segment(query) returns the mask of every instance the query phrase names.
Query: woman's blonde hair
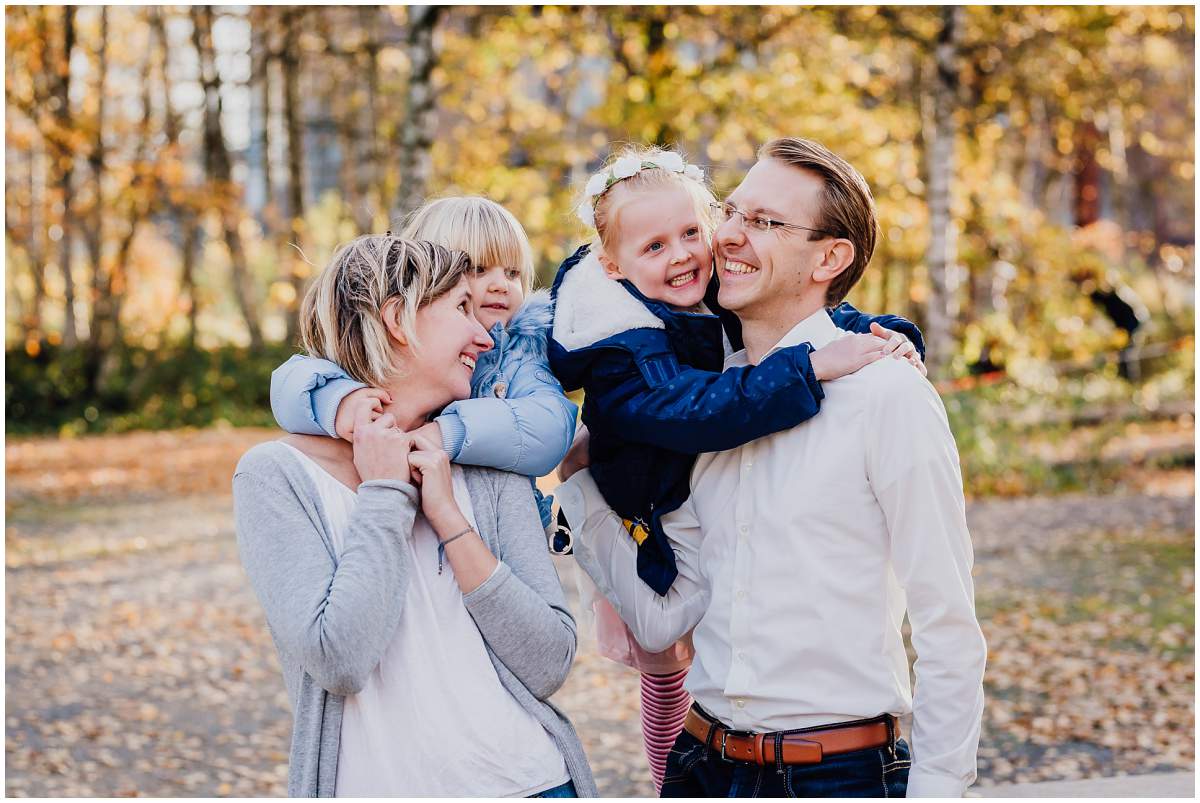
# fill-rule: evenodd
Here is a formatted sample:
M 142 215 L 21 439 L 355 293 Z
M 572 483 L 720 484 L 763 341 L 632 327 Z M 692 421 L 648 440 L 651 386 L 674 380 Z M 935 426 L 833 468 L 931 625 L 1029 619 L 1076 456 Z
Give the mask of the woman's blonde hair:
M 310 354 L 339 364 L 352 378 L 373 386 L 383 386 L 396 372 L 389 331 L 383 320 L 385 304 L 399 298 L 398 321 L 410 346 L 416 349 L 415 324 L 417 310 L 455 288 L 472 265 L 466 253 L 428 242 L 388 236 L 363 235 L 340 247 L 306 292 L 300 311 L 301 346 Z
M 716 197 L 705 181 L 682 173 L 658 167 L 644 167 L 628 178 L 617 180 L 596 197 L 594 205 L 594 224 L 598 237 L 597 245 L 611 255 L 611 248 L 618 228 L 621 209 L 636 193 L 675 187 L 684 190 L 691 197 L 704 238 L 709 241 L 718 224 L 711 205 L 716 202 Z M 613 153 L 600 171 L 608 170 L 618 161 L 627 157 L 634 157 L 640 162 L 656 163 L 663 154 L 675 153 L 682 159 L 683 154 L 675 150 L 639 145 L 629 145 Z M 622 186 L 626 190 L 616 192 Z
M 434 200 L 423 205 L 409 216 L 401 233 L 403 237 L 428 241 L 465 252 L 474 266 L 485 268 L 498 265 L 519 268 L 523 291 L 528 296 L 534 280 L 534 266 L 531 246 L 527 234 L 515 216 L 498 203 L 479 196 L 459 196 Z

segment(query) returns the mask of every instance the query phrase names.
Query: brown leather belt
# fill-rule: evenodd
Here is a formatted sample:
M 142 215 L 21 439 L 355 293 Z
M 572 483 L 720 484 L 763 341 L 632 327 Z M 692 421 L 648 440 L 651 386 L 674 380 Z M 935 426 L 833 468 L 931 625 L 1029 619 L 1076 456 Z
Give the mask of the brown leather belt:
M 898 735 L 896 718 L 890 714 L 870 720 L 799 731 L 772 733 L 755 733 L 728 729 L 693 705 L 686 715 L 684 729 L 725 759 L 752 762 L 763 766 L 777 764 L 776 745 L 780 745 L 781 764 L 807 764 L 820 763 L 823 757 L 889 745 Z

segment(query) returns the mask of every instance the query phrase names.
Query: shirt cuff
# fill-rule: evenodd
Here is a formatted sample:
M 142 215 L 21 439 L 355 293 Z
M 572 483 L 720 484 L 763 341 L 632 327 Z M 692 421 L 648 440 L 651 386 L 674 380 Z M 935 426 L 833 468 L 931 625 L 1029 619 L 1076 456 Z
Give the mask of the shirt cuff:
M 342 400 L 351 393 L 366 386 L 362 383 L 346 378 L 328 379 L 323 384 L 323 388 L 319 383 L 310 393 L 316 423 L 328 434 L 332 437 L 337 438 L 336 425 L 336 414 Z M 315 388 L 320 388 L 321 392 L 317 393 Z
M 589 469 L 582 469 L 554 488 L 554 496 L 560 510 L 570 526 L 572 534 L 572 549 L 577 561 L 583 566 L 594 566 L 599 564 L 594 551 L 593 532 L 589 526 L 589 518 L 608 510 L 608 505 L 591 476 Z
M 452 462 L 458 458 L 465 440 L 465 425 L 459 415 L 455 412 L 451 412 L 440 415 L 435 419 L 439 425 L 442 438 L 442 447 Z
M 580 487 L 580 483 L 587 472 L 585 468 L 561 483 L 555 488 L 554 495 L 561 511 L 571 528 L 573 539 L 583 530 L 586 516 L 586 502 L 583 491 Z
M 816 378 L 814 369 L 811 364 L 811 357 L 815 349 L 809 344 L 803 344 L 808 346 L 808 359 L 804 361 L 803 372 L 803 377 L 813 396 L 818 402 L 823 400 L 825 395 L 820 381 Z
M 475 588 L 463 595 L 463 604 L 469 608 L 480 600 L 488 598 L 502 583 L 511 574 L 511 570 L 501 561 L 497 560 L 496 566 L 486 579 Z
M 962 798 L 968 784 L 961 779 L 952 777 L 921 772 L 915 765 L 910 772 L 906 792 L 906 797 L 941 798 Z

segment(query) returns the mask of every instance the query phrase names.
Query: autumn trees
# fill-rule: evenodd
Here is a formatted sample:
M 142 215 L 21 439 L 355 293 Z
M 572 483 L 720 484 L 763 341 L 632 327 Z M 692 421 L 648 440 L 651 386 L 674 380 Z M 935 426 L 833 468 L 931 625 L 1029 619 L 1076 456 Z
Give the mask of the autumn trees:
M 678 145 L 709 170 L 719 191 L 731 190 L 766 138 L 793 133 L 821 140 L 862 169 L 875 191 L 883 231 L 872 267 L 851 300 L 863 308 L 909 314 L 926 328 L 936 375 L 965 373 L 991 338 L 1032 360 L 1061 359 L 1080 347 L 1101 349 L 1105 335 L 1056 338 L 1055 321 L 1089 314 L 1069 278 L 1072 264 L 1086 261 L 1145 285 L 1150 305 L 1185 323 L 1178 291 L 1192 280 L 1194 13 L 1190 8 L 1004 7 L 265 7 L 127 8 L 30 6 L 6 8 L 8 342 L 30 351 L 80 344 L 92 353 L 98 382 L 105 354 L 127 343 L 218 345 L 293 342 L 299 302 L 312 271 L 337 243 L 359 232 L 384 230 L 428 196 L 453 192 L 483 193 L 508 206 L 531 232 L 542 280 L 585 233 L 571 220 L 572 195 L 613 142 L 636 140 Z M 1073 231 L 1115 226 L 1116 248 L 1101 249 Z

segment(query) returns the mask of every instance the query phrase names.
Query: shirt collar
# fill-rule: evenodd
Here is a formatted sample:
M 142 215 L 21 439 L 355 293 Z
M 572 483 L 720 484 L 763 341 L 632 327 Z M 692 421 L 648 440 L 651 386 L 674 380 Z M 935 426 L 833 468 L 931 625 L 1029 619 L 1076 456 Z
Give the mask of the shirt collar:
M 806 342 L 811 343 L 814 349 L 818 349 L 830 343 L 838 337 L 838 330 L 827 310 L 822 307 L 798 323 L 782 337 L 778 343 L 763 355 L 764 359 L 780 349 Z M 737 365 L 748 365 L 746 351 L 744 349 L 728 356 L 725 362 L 725 368 Z

